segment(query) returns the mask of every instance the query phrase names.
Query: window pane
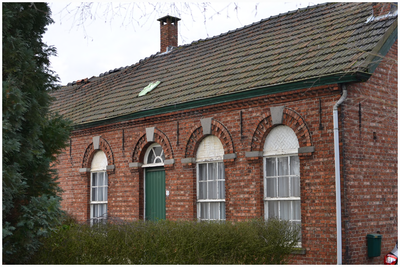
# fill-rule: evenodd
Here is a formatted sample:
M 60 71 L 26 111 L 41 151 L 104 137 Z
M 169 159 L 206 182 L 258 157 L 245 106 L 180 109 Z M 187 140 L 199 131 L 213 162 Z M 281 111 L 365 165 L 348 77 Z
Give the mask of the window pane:
M 97 193 L 97 188 L 92 188 L 92 201 L 97 201 L 97 196 L 96 191 Z
M 281 197 L 289 197 L 289 177 L 279 177 L 278 180 L 278 196 Z
M 226 219 L 225 210 L 225 204 L 226 203 L 222 202 L 220 204 L 220 218 L 221 220 L 225 220 Z
M 162 151 L 163 151 L 161 147 L 154 147 L 154 151 L 156 156 L 161 156 Z
M 104 187 L 104 201 L 108 201 L 108 187 Z
M 278 202 L 276 201 L 268 201 L 268 218 L 278 218 Z
M 202 181 L 207 179 L 207 164 L 198 164 L 199 172 L 198 171 L 199 178 L 198 176 L 199 181 Z
M 266 193 L 266 197 L 277 197 L 276 182 L 276 178 L 266 178 L 266 188 L 267 186 Z
M 100 216 L 105 217 L 107 216 L 107 204 L 102 204 L 102 212 Z
M 217 198 L 222 199 L 226 198 L 225 197 L 225 181 L 219 181 L 218 184 L 219 189 Z
M 215 163 L 211 163 L 209 164 L 208 165 L 208 180 L 216 180 L 217 178 L 217 164 Z
M 103 186 L 104 184 L 104 173 L 100 172 L 102 173 L 98 173 L 97 176 L 97 185 L 99 186 Z
M 224 165 L 223 162 L 219 162 L 218 165 L 218 179 L 225 179 L 224 169 Z
M 155 156 L 153 150 L 154 149 L 151 149 L 148 156 L 147 163 L 149 164 L 154 163 Z
M 103 204 L 99 205 L 99 217 L 100 217 L 104 216 L 106 212 L 105 206 L 106 205 Z
M 94 206 L 96 206 L 96 217 L 99 217 L 102 211 L 101 210 L 101 206 L 102 205 L 98 204 Z
M 284 175 L 288 175 L 288 158 L 286 157 L 281 158 L 283 157 L 279 158 L 278 159 L 278 175 L 280 176 Z
M 207 199 L 207 183 L 205 182 L 199 182 L 199 199 Z
M 208 184 L 208 198 L 211 199 L 217 199 L 217 182 L 215 181 L 209 181 Z
M 210 218 L 211 220 L 215 220 L 219 219 L 219 209 L 220 203 L 210 203 Z
M 290 173 L 290 175 L 294 175 L 299 176 L 300 174 L 300 166 L 299 157 L 297 156 L 293 156 L 291 157 L 290 158 L 291 163 L 290 170 L 291 168 Z
M 280 201 L 280 218 L 284 220 L 290 220 L 291 218 L 290 214 L 291 212 L 291 202 L 289 201 Z
M 92 173 L 92 186 L 96 186 L 97 184 L 97 173 Z
M 155 163 L 162 163 L 162 162 L 161 158 L 156 158 Z
M 200 203 L 201 217 L 201 219 L 209 219 L 208 215 L 209 213 L 208 211 L 209 203 Z
M 108 176 L 106 172 L 104 172 L 104 185 L 107 186 L 108 186 Z
M 165 162 L 165 156 L 163 150 L 162 152 L 162 156 L 161 154 L 162 162 Z
M 97 191 L 98 196 L 96 197 L 98 198 L 97 201 L 103 201 L 103 188 L 101 187 L 99 187 Z
M 274 158 L 266 158 L 266 176 L 276 176 L 276 159 Z
M 301 212 L 300 210 L 301 208 L 300 201 L 293 201 L 293 220 L 297 220 L 300 221 L 301 219 L 301 215 L 300 217 Z
M 103 215 L 106 219 L 107 217 L 107 204 L 104 204 L 103 211 Z
M 296 197 L 300 197 L 300 177 L 291 177 L 291 185 L 292 195 L 290 196 Z

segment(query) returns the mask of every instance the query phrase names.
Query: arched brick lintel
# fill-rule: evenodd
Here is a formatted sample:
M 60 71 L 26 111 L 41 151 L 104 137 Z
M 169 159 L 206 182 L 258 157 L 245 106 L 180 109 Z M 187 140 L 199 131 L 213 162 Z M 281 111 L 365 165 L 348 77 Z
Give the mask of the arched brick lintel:
M 160 130 L 155 127 L 154 130 L 154 138 L 153 142 L 148 142 L 147 140 L 146 133 L 142 134 L 142 135 L 138 140 L 134 148 L 132 155 L 132 162 L 139 162 L 143 163 L 144 157 L 144 155 L 147 149 L 152 143 L 156 143 L 160 144 L 164 152 L 165 158 L 166 159 L 173 159 L 173 152 L 171 144 L 169 138 Z
M 298 139 L 300 147 L 308 147 L 312 146 L 311 134 L 307 125 L 304 119 L 300 114 L 293 110 L 289 108 L 283 107 L 282 123 L 274 125 L 270 110 L 266 112 L 264 118 L 261 120 L 253 134 L 251 145 L 251 151 L 263 151 L 264 147 L 265 140 L 270 131 L 277 125 L 285 125 L 291 128 L 295 133 Z
M 231 134 L 225 126 L 217 120 L 213 119 L 211 121 L 211 132 L 210 134 L 215 136 L 219 138 L 223 146 L 224 150 L 224 154 L 234 154 L 234 146 Z M 195 158 L 197 149 L 199 145 L 204 138 L 208 136 L 208 134 L 203 134 L 203 128 L 200 123 L 195 126 L 190 135 L 186 143 L 185 158 Z
M 104 152 L 107 158 L 108 165 L 114 165 L 114 158 L 113 153 L 111 147 L 107 141 L 105 139 L 100 136 L 99 139 L 98 149 L 95 149 L 95 146 L 93 142 L 88 145 L 85 151 L 84 156 L 82 162 L 82 168 L 90 168 L 92 160 L 96 151 L 101 150 Z

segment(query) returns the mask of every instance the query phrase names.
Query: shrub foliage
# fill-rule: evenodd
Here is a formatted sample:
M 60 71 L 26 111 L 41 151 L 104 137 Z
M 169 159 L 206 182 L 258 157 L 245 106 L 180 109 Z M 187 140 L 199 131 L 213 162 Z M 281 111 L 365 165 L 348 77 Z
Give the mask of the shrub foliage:
M 33 263 L 42 264 L 279 264 L 287 262 L 290 254 L 298 243 L 299 230 L 293 227 L 289 222 L 274 220 L 265 221 L 260 219 L 243 222 L 204 222 L 182 221 L 134 222 L 121 224 L 115 223 L 94 226 L 73 224 L 66 224 L 61 227 L 51 237 L 44 240 L 44 245 L 37 255 Z

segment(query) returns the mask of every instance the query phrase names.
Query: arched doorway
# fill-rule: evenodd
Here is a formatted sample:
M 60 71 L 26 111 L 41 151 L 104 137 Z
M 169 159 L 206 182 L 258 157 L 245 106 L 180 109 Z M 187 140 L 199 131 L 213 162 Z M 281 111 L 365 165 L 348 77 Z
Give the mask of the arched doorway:
M 145 168 L 144 177 L 144 219 L 154 221 L 164 219 L 166 219 L 166 202 L 165 179 L 165 175 L 164 164 L 165 158 L 163 150 L 161 146 L 157 143 L 153 143 L 147 150 L 145 155 L 143 168 Z

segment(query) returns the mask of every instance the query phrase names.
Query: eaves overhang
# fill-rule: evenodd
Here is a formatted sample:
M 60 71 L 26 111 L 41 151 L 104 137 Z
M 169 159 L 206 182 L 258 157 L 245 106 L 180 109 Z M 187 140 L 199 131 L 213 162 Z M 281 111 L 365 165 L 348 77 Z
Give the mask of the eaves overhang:
M 396 18 L 395 22 L 392 24 L 383 37 L 377 44 L 374 49 L 370 52 L 370 56 L 366 58 L 366 62 L 369 62 L 368 68 L 368 72 L 372 74 L 378 66 L 382 60 L 396 41 L 398 38 L 398 18 Z M 397 61 L 397 57 L 395 60 Z
M 368 80 L 371 75 L 370 73 L 358 72 L 353 73 L 340 73 L 327 76 L 290 83 L 275 85 L 267 87 L 254 88 L 249 90 L 209 98 L 205 98 L 197 100 L 174 104 L 153 109 L 145 110 L 129 114 L 97 121 L 90 122 L 82 124 L 77 124 L 73 126 L 73 130 L 79 130 L 116 123 L 152 116 L 160 115 L 173 112 L 182 111 L 190 109 L 204 107 L 212 105 L 221 104 L 233 101 L 253 98 L 256 97 L 291 91 L 313 87 L 334 84 L 353 82 L 364 82 Z

